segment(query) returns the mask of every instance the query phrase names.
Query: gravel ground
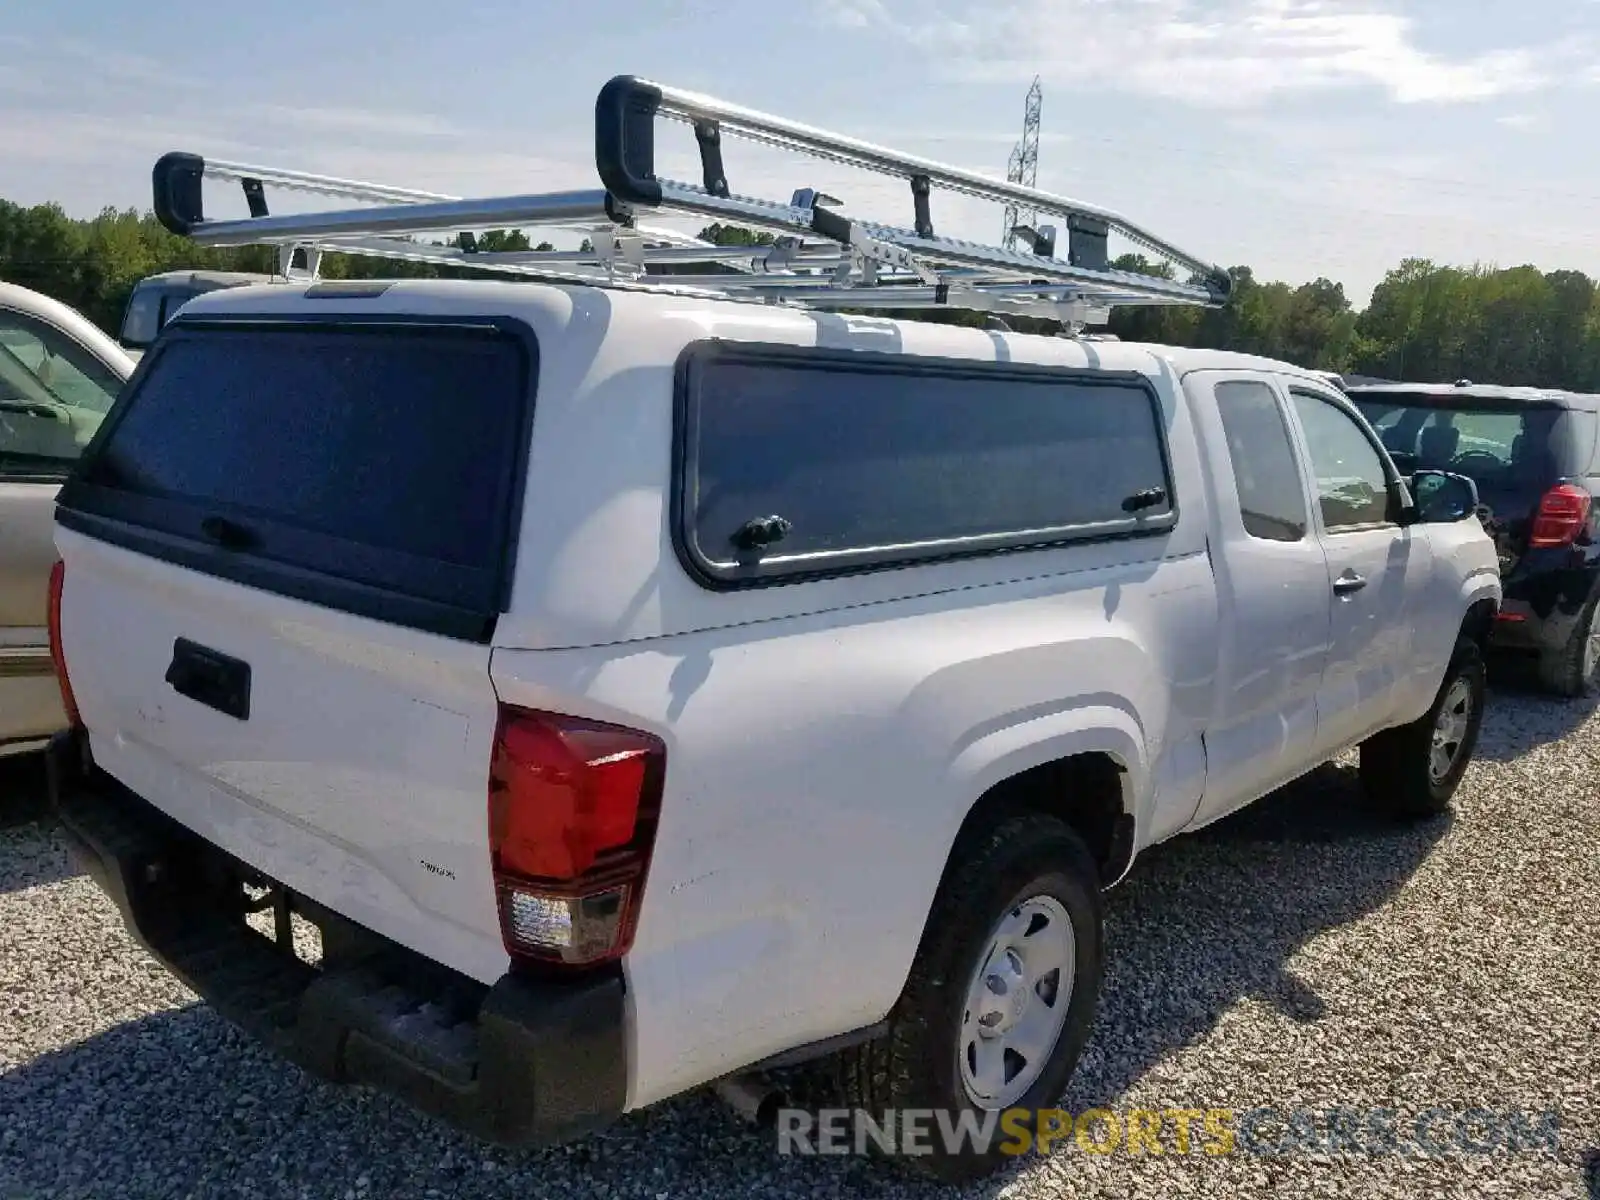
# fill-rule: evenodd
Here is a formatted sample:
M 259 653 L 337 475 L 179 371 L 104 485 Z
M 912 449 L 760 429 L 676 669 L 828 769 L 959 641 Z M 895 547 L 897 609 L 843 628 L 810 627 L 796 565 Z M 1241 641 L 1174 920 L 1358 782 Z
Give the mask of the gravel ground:
M 1173 1123 L 1163 1127 L 1164 1154 L 1087 1154 L 1073 1144 L 1049 1158 L 1031 1156 L 969 1196 L 1600 1197 L 1600 849 L 1600 721 L 1593 709 L 1499 689 L 1454 816 L 1398 833 L 1362 812 L 1349 766 L 1333 766 L 1212 829 L 1152 851 L 1109 902 L 1109 980 L 1090 1048 L 1063 1104 L 1071 1110 L 1151 1108 L 1307 1111 L 1393 1109 L 1401 1153 L 1317 1152 L 1305 1143 L 1280 1153 L 1178 1154 Z M 773 1137 L 738 1126 L 717 1101 L 698 1094 L 631 1118 L 605 1135 L 550 1153 L 518 1156 L 483 1149 L 376 1095 L 316 1085 L 240 1037 L 131 945 L 107 900 L 70 866 L 51 828 L 22 809 L 39 784 L 29 768 L 10 768 L 0 794 L 0 932 L 0 1197 L 174 1196 L 323 1197 L 786 1197 L 938 1194 L 858 1159 L 779 1157 Z M 1462 1151 L 1455 1116 L 1472 1108 L 1558 1114 L 1557 1150 Z M 1417 1117 L 1443 1107 L 1434 1153 L 1414 1153 Z

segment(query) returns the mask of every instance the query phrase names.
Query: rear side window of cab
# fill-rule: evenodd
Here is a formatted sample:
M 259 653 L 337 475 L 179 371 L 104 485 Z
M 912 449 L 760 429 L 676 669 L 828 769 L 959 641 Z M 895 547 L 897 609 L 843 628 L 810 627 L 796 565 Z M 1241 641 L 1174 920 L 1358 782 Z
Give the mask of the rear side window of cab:
M 704 586 L 719 589 L 758 586 L 964 556 L 1164 533 L 1176 523 L 1177 509 L 1160 397 L 1144 374 L 711 340 L 686 349 L 678 366 L 673 530 L 680 559 Z

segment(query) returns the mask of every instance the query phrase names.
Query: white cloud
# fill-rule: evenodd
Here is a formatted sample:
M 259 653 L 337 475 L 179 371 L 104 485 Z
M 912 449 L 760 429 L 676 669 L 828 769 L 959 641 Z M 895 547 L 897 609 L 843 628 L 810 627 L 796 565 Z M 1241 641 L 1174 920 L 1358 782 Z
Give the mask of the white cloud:
M 241 115 L 248 119 L 266 121 L 297 130 L 336 134 L 373 135 L 406 138 L 458 138 L 466 132 L 461 127 L 434 115 L 401 111 L 351 108 L 313 107 L 295 107 L 279 105 L 256 105 Z
M 1456 103 L 1537 90 L 1554 82 L 1550 72 L 1582 52 L 1578 45 L 1509 48 L 1483 54 L 1450 56 L 1421 48 L 1413 19 L 1368 0 L 957 0 L 966 7 L 891 6 L 883 0 L 822 0 L 822 19 L 851 30 L 875 30 L 912 44 L 956 78 L 977 82 L 1024 80 L 1039 72 L 1054 87 L 1122 90 L 1216 108 L 1254 108 L 1278 97 L 1355 87 L 1377 88 L 1399 103 Z
M 860 29 L 887 22 L 891 20 L 881 0 L 821 0 L 824 21 L 843 29 Z

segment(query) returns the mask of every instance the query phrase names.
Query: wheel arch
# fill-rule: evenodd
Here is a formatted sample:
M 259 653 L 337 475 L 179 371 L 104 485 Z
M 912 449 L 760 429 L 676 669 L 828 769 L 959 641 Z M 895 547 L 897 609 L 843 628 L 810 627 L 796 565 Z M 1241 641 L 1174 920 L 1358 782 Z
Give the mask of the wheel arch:
M 1025 812 L 1058 817 L 1078 834 L 1094 861 L 1102 888 L 1110 886 L 1124 875 L 1134 857 L 1137 805 L 1128 763 L 1112 750 L 1087 750 L 1056 757 L 1025 768 L 994 783 L 972 802 L 956 832 L 947 858 L 946 871 L 967 843 L 1007 817 Z
M 1059 817 L 1082 838 L 1099 871 L 1102 888 L 1122 878 L 1131 862 L 1137 845 L 1137 833 L 1149 788 L 1150 768 L 1142 722 L 1123 698 L 1097 697 L 1091 702 L 992 732 L 970 744 L 954 763 L 968 801 L 959 811 L 946 838 L 940 885 L 969 840 L 1005 817 L 1023 810 Z

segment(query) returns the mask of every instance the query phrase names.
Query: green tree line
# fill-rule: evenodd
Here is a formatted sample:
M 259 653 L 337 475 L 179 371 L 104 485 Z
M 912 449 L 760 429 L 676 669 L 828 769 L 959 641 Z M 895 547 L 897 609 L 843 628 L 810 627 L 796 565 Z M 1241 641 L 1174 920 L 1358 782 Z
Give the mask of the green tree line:
M 1224 308 L 1136 307 L 1114 312 L 1109 330 L 1124 339 L 1238 350 L 1343 373 L 1422 381 L 1458 380 L 1600 391 L 1600 290 L 1582 271 L 1446 266 L 1422 259 L 1406 259 L 1385 275 L 1365 309 L 1356 310 L 1338 282 L 1322 278 L 1298 285 L 1258 280 L 1248 266 L 1233 266 L 1234 296 Z M 25 207 L 0 200 L 0 277 L 71 304 L 114 335 L 133 285 L 148 275 L 179 268 L 269 273 L 275 268 L 275 250 L 266 247 L 206 248 L 167 232 L 149 213 L 108 209 L 92 219 L 72 219 L 57 204 Z M 320 271 L 327 278 L 474 276 L 479 272 L 424 263 L 327 254 Z M 549 243 L 531 244 L 523 232 L 502 230 L 476 235 L 480 250 L 549 249 Z M 713 224 L 701 236 L 720 244 L 764 244 L 771 237 Z M 1128 254 L 1115 262 L 1122 269 L 1170 277 L 1169 266 Z M 982 314 L 951 312 L 939 316 L 953 323 L 983 325 Z M 1038 321 L 1010 320 L 1013 328 L 1048 329 Z

